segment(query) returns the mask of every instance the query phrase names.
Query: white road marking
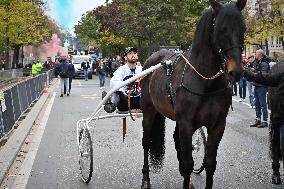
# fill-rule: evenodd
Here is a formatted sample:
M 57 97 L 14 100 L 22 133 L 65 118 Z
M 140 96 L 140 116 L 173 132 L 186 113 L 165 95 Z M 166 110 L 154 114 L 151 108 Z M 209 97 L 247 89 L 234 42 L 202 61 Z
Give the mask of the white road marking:
M 52 97 L 47 105 L 46 109 L 42 118 L 34 135 L 33 141 L 30 142 L 31 145 L 28 153 L 27 154 L 19 172 L 11 188 L 16 189 L 25 189 L 29 178 L 34 161 L 44 132 L 51 110 L 56 94 L 56 92 L 54 92 Z

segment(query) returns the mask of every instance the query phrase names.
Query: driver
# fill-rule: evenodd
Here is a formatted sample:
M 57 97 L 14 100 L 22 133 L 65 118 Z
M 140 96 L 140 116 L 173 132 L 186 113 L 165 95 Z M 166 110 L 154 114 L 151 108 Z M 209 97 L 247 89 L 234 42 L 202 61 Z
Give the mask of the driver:
M 130 109 L 140 109 L 140 94 L 141 96 L 140 87 L 140 83 L 139 82 L 135 82 L 121 88 L 112 95 L 111 100 L 110 100 L 105 104 L 104 108 L 106 112 L 111 113 L 115 111 L 116 107 L 120 111 L 128 111 L 129 107 L 128 106 L 128 98 L 130 95 Z M 125 50 L 124 58 L 125 62 L 125 65 L 119 67 L 113 74 L 113 76 L 110 81 L 110 88 L 112 89 L 120 85 L 124 81 L 134 76 L 142 71 L 142 66 L 138 66 L 137 64 L 138 60 L 138 50 L 134 47 L 127 47 Z M 106 94 L 105 90 L 102 96 L 104 97 Z

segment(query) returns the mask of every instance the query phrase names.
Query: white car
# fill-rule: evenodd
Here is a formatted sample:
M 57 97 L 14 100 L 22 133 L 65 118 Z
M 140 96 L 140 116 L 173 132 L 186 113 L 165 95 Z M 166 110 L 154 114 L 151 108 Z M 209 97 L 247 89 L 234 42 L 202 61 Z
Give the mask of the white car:
M 82 68 L 81 67 L 81 63 L 84 62 L 89 62 L 90 69 L 89 67 L 88 70 L 88 79 L 92 79 L 92 71 L 93 73 L 91 66 L 92 57 L 89 55 L 73 55 L 72 58 L 72 62 L 73 64 L 75 69 L 74 78 L 84 78 L 84 73 Z

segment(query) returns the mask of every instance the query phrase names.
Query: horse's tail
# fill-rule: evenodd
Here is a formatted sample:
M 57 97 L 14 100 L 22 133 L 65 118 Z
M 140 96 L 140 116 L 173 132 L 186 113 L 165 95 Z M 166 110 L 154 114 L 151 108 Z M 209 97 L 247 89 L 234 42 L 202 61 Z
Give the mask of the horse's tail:
M 150 151 L 150 164 L 155 172 L 159 170 L 163 167 L 163 163 L 165 152 L 165 118 L 162 114 L 158 113 L 157 113 L 154 120 L 152 127 L 151 138 L 151 143 L 149 153 Z

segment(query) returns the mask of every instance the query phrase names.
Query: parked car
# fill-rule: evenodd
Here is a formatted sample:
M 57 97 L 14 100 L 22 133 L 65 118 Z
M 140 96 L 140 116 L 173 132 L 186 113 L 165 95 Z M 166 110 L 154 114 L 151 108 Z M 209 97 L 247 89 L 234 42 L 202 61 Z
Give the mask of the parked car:
M 91 60 L 92 62 L 92 57 L 89 55 L 73 55 L 72 58 L 72 62 L 74 65 L 75 70 L 74 77 L 75 78 L 84 78 L 84 73 L 82 68 L 81 67 L 81 63 L 84 62 L 89 62 L 90 69 L 89 67 L 88 71 L 88 78 L 91 79 L 92 79 L 92 74 L 93 72 L 91 66 L 92 68 L 91 64 L 92 66 Z

